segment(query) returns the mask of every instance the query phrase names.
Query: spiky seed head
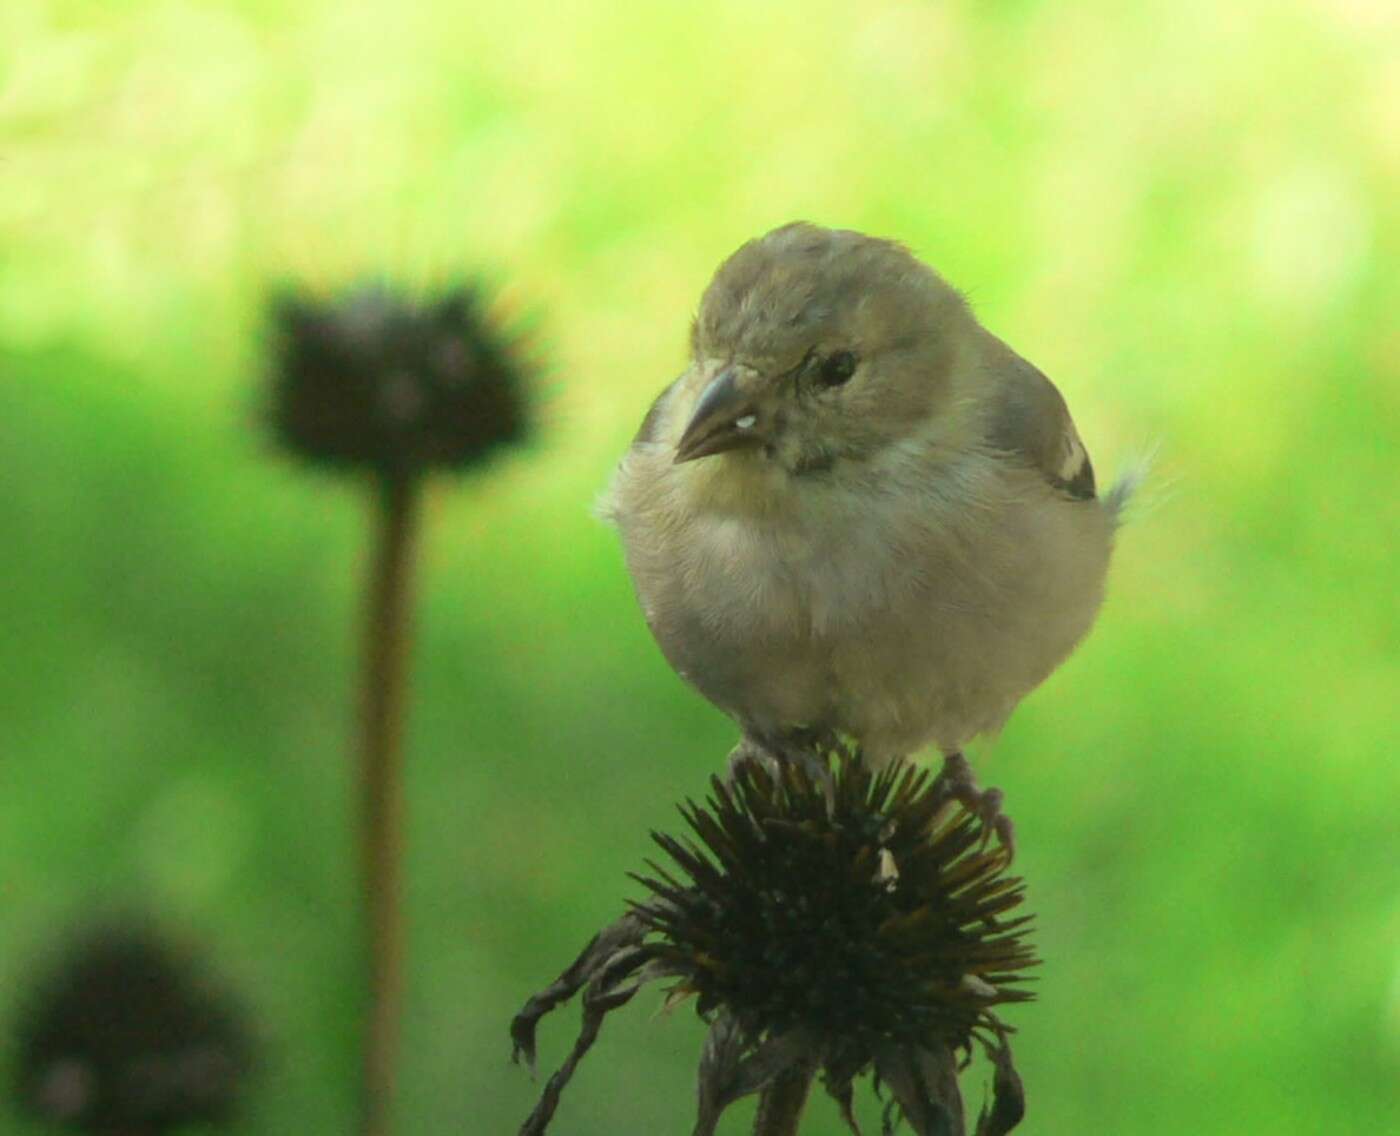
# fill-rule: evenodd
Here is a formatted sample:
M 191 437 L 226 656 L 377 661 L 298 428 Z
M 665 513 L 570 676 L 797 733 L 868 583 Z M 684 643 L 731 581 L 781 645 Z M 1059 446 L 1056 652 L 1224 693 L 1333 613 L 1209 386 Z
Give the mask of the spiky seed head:
M 475 465 L 494 450 L 521 441 L 527 433 L 532 364 L 522 336 L 506 329 L 489 309 L 480 287 L 465 283 L 437 294 L 414 299 L 377 284 L 359 287 L 330 302 L 287 291 L 275 300 L 272 311 L 274 337 L 269 416 L 275 434 L 287 449 L 315 463 L 338 467 L 361 467 L 395 476 L 436 468 L 460 470 Z
M 22 1004 L 16 1030 L 15 1094 L 27 1111 L 46 1122 L 83 1132 L 157 1134 L 197 1123 L 222 1124 L 234 1117 L 253 1064 L 252 1038 L 240 1010 L 195 960 L 145 925 L 123 922 L 90 930 L 65 946 L 47 971 L 40 974 Z
M 992 1008 L 1032 997 L 1021 985 L 1025 971 L 1036 962 L 1026 936 L 1029 916 L 1011 916 L 1025 894 L 1021 879 L 1006 875 L 1006 853 L 988 842 L 979 819 L 946 798 L 926 771 L 902 762 L 877 773 L 849 754 L 838 757 L 829 784 L 797 763 L 784 763 L 776 774 L 747 762 L 730 785 L 714 778 L 707 802 L 681 808 L 693 838 L 654 835 L 672 865 L 652 864 L 653 876 L 640 877 L 652 895 L 635 909 L 657 935 L 653 952 L 682 976 L 677 990 L 695 996 L 702 1016 L 723 1007 L 753 1040 L 800 1029 L 835 1049 L 870 1052 L 880 1043 L 967 1049 L 974 1031 L 1000 1028 Z
M 969 1056 L 975 1039 L 995 1067 L 991 1100 L 977 1124 L 978 1136 L 1005 1136 L 1021 1119 L 1026 1103 L 999 1006 L 1030 999 L 1024 973 L 1037 963 L 1027 937 L 1029 916 L 1013 914 L 1025 895 L 1022 880 L 1006 874 L 1010 856 L 984 824 L 926 771 L 899 759 L 877 772 L 838 742 L 815 739 L 810 750 L 769 768 L 742 763 L 727 783 L 713 778 L 708 800 L 681 806 L 690 836 L 652 835 L 671 861 L 635 878 L 648 890 L 627 915 L 594 936 L 575 961 L 548 987 L 532 996 L 511 1024 L 515 1054 L 534 1064 L 538 1022 L 582 990 L 583 1023 L 570 1056 L 551 1077 L 520 1136 L 544 1136 L 573 1072 L 596 1041 L 602 1022 L 651 982 L 670 981 L 669 1004 L 692 997 L 710 1027 L 699 1065 L 696 1136 L 713 1136 L 727 1106 L 797 1069 L 818 1069 L 851 1132 L 859 1132 L 853 1112 L 854 1081 L 870 1071 L 887 1092 L 885 1133 L 903 1119 L 917 1136 L 943 1136 L 964 1131 L 958 1053 Z

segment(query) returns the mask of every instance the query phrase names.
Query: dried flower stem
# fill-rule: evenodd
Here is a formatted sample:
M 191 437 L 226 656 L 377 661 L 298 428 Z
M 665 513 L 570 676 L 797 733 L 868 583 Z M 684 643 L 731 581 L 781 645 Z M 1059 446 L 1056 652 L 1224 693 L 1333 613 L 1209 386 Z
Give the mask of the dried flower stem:
M 809 1063 L 800 1062 L 774 1078 L 762 1092 L 754 1126 L 754 1136 L 798 1136 L 800 1119 L 809 1095 L 816 1068 Z
M 361 815 L 362 897 L 365 932 L 367 999 L 363 1029 L 363 1067 L 361 1129 L 363 1136 L 385 1136 L 391 1129 L 391 1111 L 395 1088 L 402 984 L 403 931 L 400 913 L 403 793 L 402 758 L 412 606 L 411 601 L 415 541 L 422 482 L 417 474 L 381 474 L 375 487 L 375 549 L 368 588 L 361 700 Z

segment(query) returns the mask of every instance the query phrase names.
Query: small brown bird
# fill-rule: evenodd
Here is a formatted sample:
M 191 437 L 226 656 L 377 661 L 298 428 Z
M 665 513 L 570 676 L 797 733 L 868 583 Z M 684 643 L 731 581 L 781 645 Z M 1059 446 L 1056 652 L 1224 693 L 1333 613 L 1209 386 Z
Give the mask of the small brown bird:
M 615 476 L 602 508 L 621 533 L 631 577 L 650 628 L 673 668 L 744 729 L 740 752 L 784 755 L 813 733 L 851 735 L 876 763 L 934 742 L 945 756 L 945 777 L 955 793 L 995 816 L 1000 794 L 977 791 L 961 752 L 971 738 L 1000 728 L 1019 701 L 1060 664 L 1090 628 L 1100 605 L 1116 522 L 1132 488 L 1127 480 L 1099 498 L 1092 467 L 1059 391 L 1042 373 L 978 323 L 960 294 L 898 243 L 796 222 L 743 245 L 722 264 L 704 294 L 692 331 L 690 366 L 656 399 Z

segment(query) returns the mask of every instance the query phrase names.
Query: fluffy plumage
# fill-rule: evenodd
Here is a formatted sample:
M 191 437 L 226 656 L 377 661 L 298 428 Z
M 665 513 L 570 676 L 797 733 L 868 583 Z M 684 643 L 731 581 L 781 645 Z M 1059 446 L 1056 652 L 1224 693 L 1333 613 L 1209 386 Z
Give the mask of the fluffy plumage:
M 960 295 L 898 243 L 795 223 L 744 245 L 721 266 L 705 293 L 693 328 L 691 365 L 658 398 L 617 472 L 603 508 L 620 530 L 637 595 L 660 648 L 677 671 L 760 742 L 779 739 L 799 727 L 839 731 L 854 737 L 875 760 L 936 743 L 945 754 L 1002 725 L 1017 703 L 1059 665 L 1091 627 L 1100 603 L 1122 492 L 1098 498 L 1092 466 L 1059 391 L 1045 376 L 977 322 Z

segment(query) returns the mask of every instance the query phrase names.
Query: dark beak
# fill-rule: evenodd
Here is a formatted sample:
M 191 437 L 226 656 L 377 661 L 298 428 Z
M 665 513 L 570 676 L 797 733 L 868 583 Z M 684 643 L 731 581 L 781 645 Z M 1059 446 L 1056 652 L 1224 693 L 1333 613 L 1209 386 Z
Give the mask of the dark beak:
M 758 411 L 754 399 L 734 367 L 725 367 L 710 383 L 702 393 L 677 447 L 674 463 L 682 463 L 722 452 L 754 446 L 760 443 Z

